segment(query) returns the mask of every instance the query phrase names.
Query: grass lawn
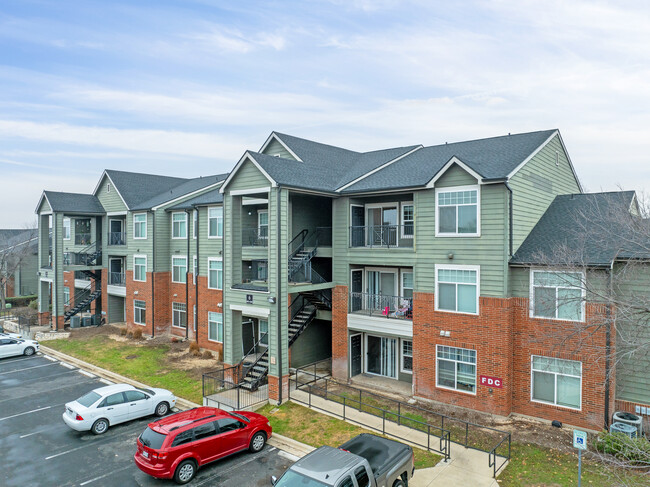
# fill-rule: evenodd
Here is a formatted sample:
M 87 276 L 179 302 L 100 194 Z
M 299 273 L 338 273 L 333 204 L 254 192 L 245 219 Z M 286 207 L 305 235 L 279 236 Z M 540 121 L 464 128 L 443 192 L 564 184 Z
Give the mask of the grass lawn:
M 56 340 L 48 341 L 45 346 L 130 378 L 147 384 L 154 387 L 166 388 L 177 396 L 201 404 L 202 400 L 202 383 L 186 371 L 171 369 L 168 365 L 166 358 L 169 346 L 163 344 L 155 346 L 139 346 L 113 340 L 105 336 L 96 336 L 86 340 Z
M 531 486 L 563 486 L 578 485 L 578 458 L 577 453 L 566 453 L 551 449 L 530 444 L 512 443 L 512 455 L 513 459 L 498 478 L 500 486 L 508 487 Z M 647 476 L 635 475 L 618 470 L 614 470 L 594 461 L 586 460 L 583 455 L 582 468 L 582 485 L 592 487 L 609 487 L 617 485 L 636 486 L 650 486 L 650 480 Z
M 274 432 L 289 437 L 306 444 L 316 447 L 326 445 L 336 447 L 361 433 L 375 433 L 330 416 L 319 413 L 294 403 L 288 402 L 279 407 L 268 405 L 257 411 L 269 418 Z M 415 462 L 415 468 L 426 468 L 435 466 L 443 458 L 439 455 L 416 448 L 414 448 Z

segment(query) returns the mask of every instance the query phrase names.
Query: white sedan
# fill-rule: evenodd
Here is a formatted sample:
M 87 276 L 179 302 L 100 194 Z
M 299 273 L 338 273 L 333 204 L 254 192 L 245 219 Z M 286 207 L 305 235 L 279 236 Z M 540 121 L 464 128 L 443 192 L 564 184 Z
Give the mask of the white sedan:
M 169 390 L 154 388 L 139 388 L 126 384 L 116 384 L 93 390 L 76 400 L 65 405 L 65 410 L 62 417 L 65 423 L 73 429 L 79 431 L 90 431 L 97 435 L 104 433 L 110 426 L 134 419 L 150 415 L 165 416 L 176 403 L 176 397 Z
M 21 334 L 6 332 L 0 332 L 0 338 L 12 338 L 21 339 L 22 337 L 22 335 Z
M 6 357 L 22 355 L 29 356 L 34 355 L 39 349 L 39 342 L 32 340 L 26 340 L 14 338 L 0 337 L 0 357 Z

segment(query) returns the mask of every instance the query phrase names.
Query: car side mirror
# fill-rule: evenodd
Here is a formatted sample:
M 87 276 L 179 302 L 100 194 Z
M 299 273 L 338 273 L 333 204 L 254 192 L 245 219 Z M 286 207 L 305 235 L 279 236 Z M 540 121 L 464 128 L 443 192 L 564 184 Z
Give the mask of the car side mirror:
M 273 476 L 271 476 L 271 484 L 274 485 L 277 483 L 277 477 Z
M 150 396 L 146 395 L 145 394 L 145 399 L 148 400 L 150 399 Z

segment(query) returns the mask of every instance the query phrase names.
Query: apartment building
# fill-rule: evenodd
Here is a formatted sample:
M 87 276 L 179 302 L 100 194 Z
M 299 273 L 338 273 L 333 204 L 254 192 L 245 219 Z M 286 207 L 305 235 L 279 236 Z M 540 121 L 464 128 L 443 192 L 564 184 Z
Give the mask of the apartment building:
M 36 231 L 32 229 L 0 229 L 0 286 L 4 286 L 2 291 L 5 298 L 12 297 L 29 296 L 37 293 L 37 244 Z
M 218 190 L 227 175 L 219 175 L 188 179 L 110 170 L 105 170 L 91 194 L 44 191 L 37 207 L 39 230 L 39 313 L 51 319 L 54 327 L 61 330 L 79 315 L 93 323 L 103 318 L 106 322 L 127 322 L 129 326 L 140 327 L 147 336 L 167 332 L 197 340 L 202 347 L 220 352 L 223 330 L 221 319 L 222 255 L 223 218 L 222 197 Z M 205 328 L 198 328 L 198 322 L 205 323 Z
M 589 324 L 608 310 L 595 296 L 584 300 L 571 270 L 534 259 L 542 243 L 561 233 L 544 225 L 566 226 L 567 220 L 557 219 L 582 200 L 583 191 L 558 130 L 550 130 L 427 147 L 411 146 L 361 153 L 273 132 L 258 152 L 246 151 L 221 187 L 224 209 L 224 362 L 239 365 L 243 355 L 251 357 L 240 382 L 251 390 L 268 381 L 270 400 L 282 401 L 287 397 L 289 368 L 332 355 L 332 375 L 339 379 L 398 391 L 423 399 L 501 415 L 518 413 L 590 428 L 602 428 L 614 410 L 617 388 L 611 368 L 602 357 L 605 349 L 615 346 L 611 329 L 583 326 L 578 334 L 568 323 Z M 626 388 L 629 403 L 649 404 L 647 374 L 641 371 L 640 388 Z M 581 304 L 567 305 L 550 296 L 577 296 Z M 600 195 L 604 202 L 617 196 Z M 623 194 L 629 204 L 635 195 Z

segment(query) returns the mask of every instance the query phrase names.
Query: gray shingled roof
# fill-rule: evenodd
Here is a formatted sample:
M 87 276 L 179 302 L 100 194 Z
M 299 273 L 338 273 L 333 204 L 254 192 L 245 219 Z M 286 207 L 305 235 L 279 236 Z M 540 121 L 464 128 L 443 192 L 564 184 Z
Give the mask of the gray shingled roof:
M 215 175 L 195 178 L 186 180 L 158 194 L 131 207 L 131 209 L 136 210 L 149 209 L 175 199 L 199 190 L 224 180 L 228 174 Z
M 51 207 L 52 211 L 57 212 L 63 212 L 69 214 L 105 215 L 105 210 L 96 196 L 89 194 L 43 191 Z
M 38 233 L 36 229 L 0 229 L 0 249 L 3 249 L 27 242 L 31 239 L 37 243 L 37 239 Z
M 204 206 L 214 204 L 219 204 L 223 203 L 223 194 L 221 194 L 219 187 L 190 199 L 183 202 L 177 204 L 168 208 L 168 210 L 179 210 L 192 209 L 198 206 Z
M 647 245 L 642 249 L 635 243 L 639 236 L 631 235 L 633 223 L 648 223 L 634 217 L 628 212 L 635 194 L 632 190 L 620 192 L 563 195 L 557 196 L 517 251 L 511 260 L 511 264 L 525 265 L 544 264 L 568 264 L 598 266 L 609 266 L 613 259 L 618 257 L 629 258 L 650 258 Z M 581 226 L 586 224 L 594 229 L 593 233 L 582 231 Z M 629 215 L 631 219 L 626 222 L 621 219 L 621 215 Z
M 188 181 L 189 179 L 148 174 L 136 173 L 124 171 L 108 170 L 104 171 L 107 173 L 129 209 L 148 209 L 143 204 L 163 193 L 167 192 L 176 187 Z

